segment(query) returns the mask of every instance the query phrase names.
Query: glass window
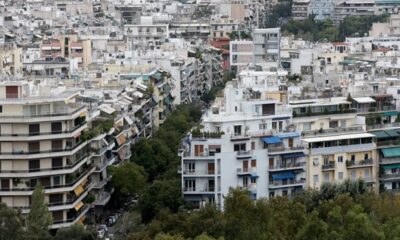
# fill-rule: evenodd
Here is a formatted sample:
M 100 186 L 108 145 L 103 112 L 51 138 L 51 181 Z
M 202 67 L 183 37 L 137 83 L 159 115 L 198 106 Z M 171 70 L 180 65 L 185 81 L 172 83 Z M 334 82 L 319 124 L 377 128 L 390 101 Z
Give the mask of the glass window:
M 315 174 L 317 175 L 313 175 L 313 180 L 314 184 L 319 182 L 319 175 Z
M 341 180 L 343 179 L 343 172 L 339 172 L 338 175 L 338 179 Z

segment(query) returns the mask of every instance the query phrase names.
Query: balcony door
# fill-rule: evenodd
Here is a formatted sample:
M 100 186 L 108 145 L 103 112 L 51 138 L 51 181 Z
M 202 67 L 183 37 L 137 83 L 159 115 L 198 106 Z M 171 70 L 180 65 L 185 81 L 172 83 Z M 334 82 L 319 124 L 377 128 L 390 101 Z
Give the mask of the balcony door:
M 8 179 L 1 179 L 1 190 L 9 190 L 10 188 L 10 180 Z
M 52 122 L 51 125 L 51 130 L 52 134 L 57 134 L 62 132 L 62 123 L 60 122 Z
M 29 134 L 30 136 L 39 135 L 40 133 L 40 124 L 29 124 Z
M 208 163 L 208 174 L 214 174 L 215 172 L 215 164 L 213 163 Z

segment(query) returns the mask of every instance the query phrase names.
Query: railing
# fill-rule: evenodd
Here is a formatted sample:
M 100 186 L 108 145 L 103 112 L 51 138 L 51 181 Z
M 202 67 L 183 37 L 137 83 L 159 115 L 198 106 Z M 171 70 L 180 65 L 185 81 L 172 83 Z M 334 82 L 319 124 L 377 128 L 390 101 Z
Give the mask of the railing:
M 189 169 L 185 169 L 183 172 L 184 175 L 213 175 L 215 174 L 215 170 L 201 170 Z
M 353 167 L 359 166 L 372 165 L 373 163 L 373 159 L 369 158 L 371 159 L 366 159 L 359 161 L 355 162 L 357 161 L 346 161 L 346 165 L 347 167 L 351 167 L 355 166 Z
M 306 162 L 302 162 L 293 164 L 280 165 L 270 166 L 269 169 L 272 170 L 283 170 L 293 168 L 297 168 L 304 167 L 306 166 Z
M 300 117 L 316 116 L 325 115 L 339 114 L 350 113 L 355 113 L 358 111 L 355 109 L 344 109 L 342 110 L 333 111 L 319 112 L 309 112 L 301 113 L 293 112 L 293 118 Z
M 400 122 L 392 122 L 394 123 L 381 124 L 367 125 L 366 128 L 367 130 L 382 129 L 387 128 L 400 127 Z
M 322 170 L 334 169 L 336 165 L 335 163 L 329 163 L 327 164 L 323 164 L 322 166 Z
M 304 146 L 288 147 L 283 146 L 279 146 L 273 147 L 274 146 L 269 146 L 268 149 L 269 152 L 276 152 L 285 151 L 289 151 L 304 150 Z
M 400 139 L 396 140 L 391 140 L 381 141 L 377 141 L 377 146 L 391 146 L 400 145 Z
M 87 157 L 89 155 L 85 155 L 77 161 L 74 162 L 73 165 L 69 165 L 61 167 L 43 168 L 35 168 L 23 170 L 0 170 L 0 173 L 23 173 L 42 172 L 49 171 L 66 170 L 71 169 L 73 168 L 80 163 L 83 159 Z
M 340 128 L 342 127 L 337 128 L 327 129 L 318 130 L 304 131 L 302 132 L 302 136 L 306 136 L 321 135 L 329 134 L 344 133 L 358 132 L 363 131 L 362 126 L 354 126 L 356 127 Z
M 238 156 L 245 156 L 253 154 L 252 153 L 252 151 L 250 150 L 246 151 L 237 151 L 236 154 Z
M 74 217 L 66 219 L 67 220 L 54 220 L 53 223 L 54 224 L 71 223 L 75 221 L 82 213 L 86 212 L 89 208 L 89 207 L 90 206 L 86 205 L 84 206 L 76 213 Z
M 290 181 L 285 181 L 287 182 L 281 181 L 273 181 L 269 183 L 271 184 L 268 184 L 272 187 L 277 186 L 284 186 L 298 184 L 304 184 L 305 182 L 305 180 L 292 180 Z
M 2 154 L 7 155 L 5 154 L 12 155 L 23 155 L 36 154 L 47 153 L 62 152 L 67 151 L 71 151 L 77 148 L 82 145 L 82 144 L 88 142 L 86 141 L 82 141 L 76 144 L 72 147 L 65 148 L 61 149 L 54 149 L 41 151 L 39 150 L 33 150 L 29 151 L 29 150 L 25 152 L 24 150 L 8 152 L 1 152 L 0 154 Z
M 71 133 L 75 131 L 87 123 L 86 121 L 85 121 L 80 124 L 76 126 L 75 125 L 72 129 L 63 131 L 56 131 L 46 132 L 22 133 L 16 133 L 8 134 L 0 133 L 0 136 L 7 136 L 14 137 L 25 136 L 23 137 L 32 136 L 48 135 L 65 134 Z
M 391 174 L 382 174 L 380 178 L 385 179 L 396 178 L 400 178 L 400 173 L 393 173 Z
M 56 112 L 58 111 L 50 113 L 48 112 L 41 114 L 29 114 L 27 113 L 23 115 L 7 115 L 1 117 L 4 118 L 27 118 L 46 117 L 53 117 L 60 116 L 71 115 L 76 113 L 85 108 L 86 108 L 86 105 L 82 105 L 75 108 L 71 107 L 72 108 L 64 108 L 64 111 Z
M 395 163 L 400 162 L 400 158 L 398 157 L 396 158 L 382 158 L 380 162 L 383 163 Z
M 251 173 L 255 173 L 256 171 L 256 167 L 253 167 L 249 168 L 237 168 L 237 174 L 242 174 Z
M 72 182 L 62 185 L 44 186 L 44 189 L 53 189 L 60 188 L 71 187 L 77 183 L 78 182 L 91 171 L 95 167 L 90 168 L 90 167 L 80 175 L 73 180 Z M 1 188 L 0 190 L 3 191 L 32 191 L 36 188 L 34 187 L 27 187 L 25 188 Z

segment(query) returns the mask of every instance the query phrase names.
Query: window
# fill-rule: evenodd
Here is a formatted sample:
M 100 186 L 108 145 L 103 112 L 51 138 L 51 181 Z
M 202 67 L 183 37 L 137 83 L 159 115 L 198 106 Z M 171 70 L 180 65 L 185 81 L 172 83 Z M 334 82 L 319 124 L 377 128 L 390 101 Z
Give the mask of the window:
M 39 135 L 40 133 L 40 124 L 29 124 L 29 135 L 32 136 Z
M 2 110 L 2 105 L 0 105 L 0 113 L 4 112 L 2 111 L 3 109 Z
M 351 155 L 351 161 L 355 161 L 355 155 Z
M 248 178 L 246 177 L 244 177 L 242 183 L 243 181 L 243 187 L 247 187 L 248 185 Z
M 364 172 L 364 177 L 365 179 L 369 179 L 369 169 L 365 169 Z
M 319 181 L 319 175 L 315 174 L 317 175 L 313 175 L 313 180 L 314 184 L 318 183 Z
M 367 160 L 369 157 L 367 152 L 365 155 L 364 153 L 364 160 Z
M 354 180 L 356 177 L 356 172 L 357 171 L 353 170 L 351 172 L 351 178 Z
M 338 156 L 338 163 L 342 163 L 343 161 L 343 156 Z
M 251 142 L 251 149 L 254 150 L 255 150 L 255 142 Z
M 254 168 L 256 167 L 256 160 L 254 159 L 252 160 L 251 161 L 251 167 Z
M 196 189 L 196 184 L 195 180 L 186 180 L 185 183 L 185 191 L 195 191 Z
M 63 201 L 63 194 L 49 194 L 49 202 L 50 204 L 55 203 L 62 203 Z
M 40 160 L 30 160 L 29 163 L 29 172 L 39 171 L 40 169 Z
M 53 179 L 53 186 L 57 186 L 61 185 L 61 176 L 54 176 Z
M 52 169 L 59 169 L 63 167 L 63 162 L 62 158 L 52 158 Z
M 28 149 L 30 153 L 36 153 L 40 151 L 40 143 L 38 142 L 29 142 L 28 145 Z
M 204 146 L 202 145 L 195 145 L 195 156 L 202 156 L 204 152 Z
M 52 150 L 62 150 L 63 141 L 61 140 L 52 140 L 51 144 L 52 146 Z
M 234 134 L 237 135 L 241 135 L 241 125 L 237 125 L 239 126 L 234 126 Z
M 338 121 L 337 120 L 335 121 L 330 121 L 329 124 L 329 128 L 338 128 Z
M 329 182 L 329 173 L 324 173 L 323 176 L 323 181 L 325 182 Z
M 256 178 L 251 178 L 251 183 L 254 184 L 256 183 Z
M 338 172 L 338 179 L 341 180 L 343 179 L 343 172 Z
M 269 193 L 270 198 L 274 197 L 275 193 L 276 192 L 272 191 Z
M 272 129 L 277 129 L 277 122 L 272 122 Z
M 260 130 L 267 129 L 267 123 L 261 123 L 263 124 L 259 124 L 259 128 Z
M 303 123 L 303 131 L 307 131 L 311 130 L 311 123 Z
M 242 144 L 235 144 L 234 146 L 234 150 L 235 152 L 242 151 L 246 151 L 246 144 L 244 143 L 240 143 Z
M 191 173 L 195 172 L 195 164 L 193 161 L 192 163 L 188 163 L 187 166 L 187 170 L 190 174 Z

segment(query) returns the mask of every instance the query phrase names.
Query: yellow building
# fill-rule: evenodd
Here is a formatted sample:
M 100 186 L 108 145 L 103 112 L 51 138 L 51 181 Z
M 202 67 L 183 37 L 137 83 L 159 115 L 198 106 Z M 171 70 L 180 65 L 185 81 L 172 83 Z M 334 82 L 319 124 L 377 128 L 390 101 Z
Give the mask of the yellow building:
M 376 154 L 376 145 L 373 140 L 374 136 L 373 134 L 362 132 L 354 133 L 346 133 L 331 135 L 307 137 L 302 139 L 308 149 L 307 166 L 307 186 L 311 188 L 318 188 L 324 183 L 340 183 L 346 179 L 355 180 L 361 179 L 377 190 L 377 168 L 378 164 Z

